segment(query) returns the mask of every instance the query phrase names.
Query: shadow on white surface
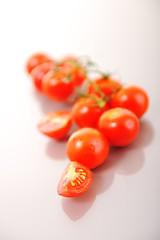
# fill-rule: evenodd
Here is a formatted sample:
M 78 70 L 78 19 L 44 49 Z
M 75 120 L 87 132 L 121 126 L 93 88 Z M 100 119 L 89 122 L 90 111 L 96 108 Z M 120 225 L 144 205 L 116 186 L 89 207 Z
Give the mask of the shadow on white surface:
M 77 197 L 73 198 L 62 198 L 62 207 L 67 216 L 73 221 L 76 221 L 81 218 L 86 214 L 93 204 L 95 200 L 96 196 L 96 193 L 93 188 L 89 188 L 88 191 L 81 195 Z
M 139 134 L 137 138 L 133 143 L 133 145 L 136 145 L 136 147 L 145 147 L 149 145 L 152 141 L 154 137 L 154 129 L 152 125 L 148 120 L 144 119 L 143 119 L 141 120 L 140 121 L 140 130 Z
M 65 147 L 66 149 L 66 144 L 67 140 L 65 139 L 62 141 L 60 141 L 50 140 L 46 146 L 46 152 L 47 156 L 53 160 L 59 161 L 60 160 L 66 160 L 67 155 L 66 154 Z
M 66 102 L 55 102 L 51 100 L 46 97 L 41 93 L 37 92 L 36 90 L 32 89 L 32 94 L 33 96 L 37 101 L 41 108 L 42 112 L 42 113 L 47 114 L 49 112 L 61 110 L 70 110 L 72 105 L 70 103 Z
M 56 160 L 63 159 L 63 160 L 67 158 L 68 158 L 66 152 L 66 144 L 68 139 L 72 133 L 78 129 L 78 127 L 73 123 L 71 128 L 68 134 L 65 138 L 58 140 L 53 140 L 51 139 L 46 146 L 46 153 L 51 159 Z
M 138 172 L 143 166 L 145 162 L 145 158 L 144 153 L 142 149 L 136 149 L 131 146 L 126 147 L 128 148 L 111 148 L 109 156 L 106 162 L 98 168 L 93 171 L 94 172 L 94 176 L 93 187 L 97 193 L 98 194 L 100 194 L 104 192 L 110 188 L 113 183 L 115 175 L 117 174 L 128 175 L 134 174 Z
M 93 182 L 89 190 L 83 195 L 76 198 L 70 199 L 62 198 L 62 207 L 64 211 L 71 220 L 75 221 L 83 217 L 92 206 L 98 194 L 102 194 L 110 188 L 114 181 L 115 174 L 127 175 L 125 176 L 135 174 L 142 169 L 145 163 L 145 157 L 144 153 L 143 148 L 151 143 L 154 137 L 154 131 L 151 123 L 146 120 L 141 122 L 141 129 L 140 133 L 135 142 L 126 147 L 122 148 L 111 147 L 110 153 L 107 160 L 102 165 L 97 168 L 93 170 Z

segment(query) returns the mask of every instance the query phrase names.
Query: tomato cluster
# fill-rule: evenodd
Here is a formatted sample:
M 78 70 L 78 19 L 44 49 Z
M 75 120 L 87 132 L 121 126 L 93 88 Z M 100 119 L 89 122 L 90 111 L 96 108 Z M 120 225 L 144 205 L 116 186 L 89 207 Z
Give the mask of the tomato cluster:
M 149 101 L 148 95 L 141 87 L 133 85 L 131 86 L 125 86 L 119 81 L 111 76 L 98 71 L 100 75 L 97 79 L 92 79 L 89 77 L 90 71 L 89 65 L 83 63 L 77 58 L 71 56 L 65 57 L 60 61 L 56 61 L 52 59 L 47 55 L 38 53 L 30 57 L 27 63 L 27 70 L 33 81 L 35 88 L 51 100 L 62 102 L 67 101 L 75 94 L 77 98 L 73 104 L 71 111 L 54 111 L 49 113 L 42 119 L 38 125 L 39 131 L 49 137 L 55 139 L 64 138 L 68 133 L 71 127 L 73 120 L 80 129 L 72 133 L 67 142 L 66 151 L 69 158 L 70 162 L 63 173 L 57 189 L 58 194 L 67 197 L 73 197 L 83 194 L 90 186 L 93 178 L 91 170 L 97 167 L 105 161 L 109 153 L 110 146 L 124 147 L 133 142 L 137 136 L 139 131 L 139 120 L 148 109 Z M 80 91 L 82 84 L 85 92 Z
M 35 54 L 28 59 L 27 66 L 27 70 L 33 80 L 34 85 L 37 90 L 45 95 L 52 100 L 57 101 L 65 101 L 69 99 L 72 95 L 77 87 L 81 85 L 84 81 L 86 77 L 86 71 L 84 67 L 79 63 L 78 59 L 71 57 L 70 56 L 66 57 L 59 62 L 52 59 L 48 56 L 41 53 L 42 54 Z

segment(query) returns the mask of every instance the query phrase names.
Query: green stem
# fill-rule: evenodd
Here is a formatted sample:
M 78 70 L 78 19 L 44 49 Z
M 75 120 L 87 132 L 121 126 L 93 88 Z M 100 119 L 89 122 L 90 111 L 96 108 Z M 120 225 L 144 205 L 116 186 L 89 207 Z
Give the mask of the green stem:
M 75 90 L 78 95 L 83 98 L 87 98 L 88 96 L 85 92 L 81 92 L 77 87 Z
M 106 101 L 105 100 L 96 98 L 95 95 L 91 94 L 90 97 L 92 98 L 97 102 L 97 106 L 103 109 L 104 111 L 104 106 L 106 105 Z M 96 105 L 92 105 L 95 106 L 96 106 Z
M 63 81 L 66 82 L 70 82 L 71 78 L 71 73 L 73 72 L 69 72 L 66 78 L 65 77 Z
M 87 79 L 88 83 L 92 85 L 98 92 L 101 96 L 103 99 L 105 96 L 105 94 L 103 93 L 98 85 L 92 81 L 87 77 Z

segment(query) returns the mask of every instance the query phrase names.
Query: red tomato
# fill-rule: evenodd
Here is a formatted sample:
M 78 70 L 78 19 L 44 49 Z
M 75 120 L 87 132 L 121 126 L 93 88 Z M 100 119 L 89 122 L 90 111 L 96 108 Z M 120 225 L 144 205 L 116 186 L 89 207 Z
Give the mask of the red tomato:
M 51 112 L 46 115 L 38 125 L 38 128 L 40 132 L 50 137 L 55 139 L 59 139 L 65 137 L 70 129 L 71 127 L 72 122 L 71 119 L 71 113 L 68 111 L 59 111 L 55 112 Z
M 37 53 L 37 54 L 32 55 L 28 60 L 26 65 L 28 73 L 30 73 L 33 69 L 34 68 L 38 65 L 44 62 L 50 61 L 50 58 L 46 55 L 41 53 Z
M 79 86 L 82 85 L 82 84 L 86 78 L 86 72 L 84 67 L 80 64 L 76 58 L 70 56 L 70 57 L 65 58 L 61 63 L 60 65 L 67 74 L 71 73 L 71 80 L 74 82 L 75 86 Z
M 71 162 L 66 168 L 61 177 L 60 181 L 58 185 L 57 191 L 59 195 L 66 197 L 75 197 L 80 195 L 84 193 L 90 186 L 92 182 L 92 178 L 93 178 L 91 170 L 83 165 L 77 162 Z
M 47 73 L 42 80 L 42 90 L 45 95 L 51 99 L 55 101 L 65 101 L 73 94 L 74 90 L 74 85 L 70 78 L 62 69 L 59 69 L 55 71 L 53 70 L 52 72 L 52 70 Z
M 103 106 L 105 107 L 100 107 L 97 102 L 97 101 L 90 97 L 86 97 L 88 98 L 81 98 L 78 100 L 76 102 L 73 106 L 72 109 L 72 117 L 73 119 L 79 127 L 92 127 L 96 128 L 99 118 L 104 111 L 108 109 L 108 107 L 107 103 L 100 101 L 106 105 Z M 101 101 L 96 96 L 97 100 Z
M 71 77 L 72 81 L 74 82 L 75 86 L 81 86 L 86 78 L 86 74 L 84 69 L 81 68 L 83 67 L 76 67 L 72 70 Z
M 106 78 L 102 77 L 103 78 L 100 78 L 94 81 L 94 82 L 106 96 L 110 96 L 112 94 L 116 92 L 121 88 L 121 83 L 116 80 L 110 77 Z M 87 90 L 89 94 L 95 93 L 99 95 L 100 97 L 100 95 L 98 91 L 94 85 L 90 84 L 89 85 Z
M 42 92 L 42 80 L 45 74 L 51 70 L 55 68 L 55 62 L 51 61 L 47 61 L 49 62 L 44 62 L 36 66 L 31 72 L 32 73 L 30 73 L 33 79 L 34 83 L 35 86 L 38 91 Z
M 130 110 L 135 113 L 138 118 L 141 118 L 146 111 L 147 111 L 149 103 L 149 99 L 147 93 L 141 88 L 137 86 L 129 86 L 124 88 L 123 88 L 115 94 L 112 98 L 110 102 L 111 107 L 119 107 L 126 108 Z
M 138 134 L 139 130 L 139 121 L 135 114 L 129 110 L 122 108 L 113 108 L 103 113 L 100 118 L 98 123 L 98 127 L 101 132 L 105 135 L 111 145 L 116 146 L 125 146 L 129 144 L 135 139 Z
M 70 160 L 73 161 L 79 162 L 91 169 L 95 168 L 101 164 L 105 161 L 108 155 L 109 151 L 109 145 L 107 139 L 97 130 L 93 128 L 80 128 L 82 129 L 78 130 L 72 134 L 67 143 L 67 149 L 66 147 L 67 154 Z

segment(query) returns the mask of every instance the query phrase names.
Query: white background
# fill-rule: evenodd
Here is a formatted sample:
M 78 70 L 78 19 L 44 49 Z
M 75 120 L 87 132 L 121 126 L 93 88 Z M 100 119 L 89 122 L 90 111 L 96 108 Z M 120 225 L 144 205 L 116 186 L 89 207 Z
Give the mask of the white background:
M 0 240 L 24 240 L 80 239 L 136 240 L 160 240 L 159 224 L 160 220 L 160 146 L 160 93 L 160 0 L 83 0 L 79 1 L 73 0 L 56 0 L 34 1 L 6 0 L 0 2 L 0 108 L 1 112 L 0 125 Z M 65 199 L 57 195 L 56 188 L 62 172 L 69 162 L 65 153 L 65 142 L 55 142 L 41 135 L 36 129 L 36 125 L 43 115 L 51 110 L 67 108 L 69 106 L 53 103 L 36 93 L 28 76 L 25 71 L 25 61 L 33 52 L 44 51 L 54 57 L 59 57 L 70 53 L 78 55 L 90 55 L 104 70 L 117 71 L 123 83 L 135 83 L 144 87 L 150 96 L 150 109 L 141 121 L 141 131 L 136 141 L 126 148 L 112 150 L 106 162 L 94 171 L 94 180 L 90 189 L 83 195 L 74 199 Z

